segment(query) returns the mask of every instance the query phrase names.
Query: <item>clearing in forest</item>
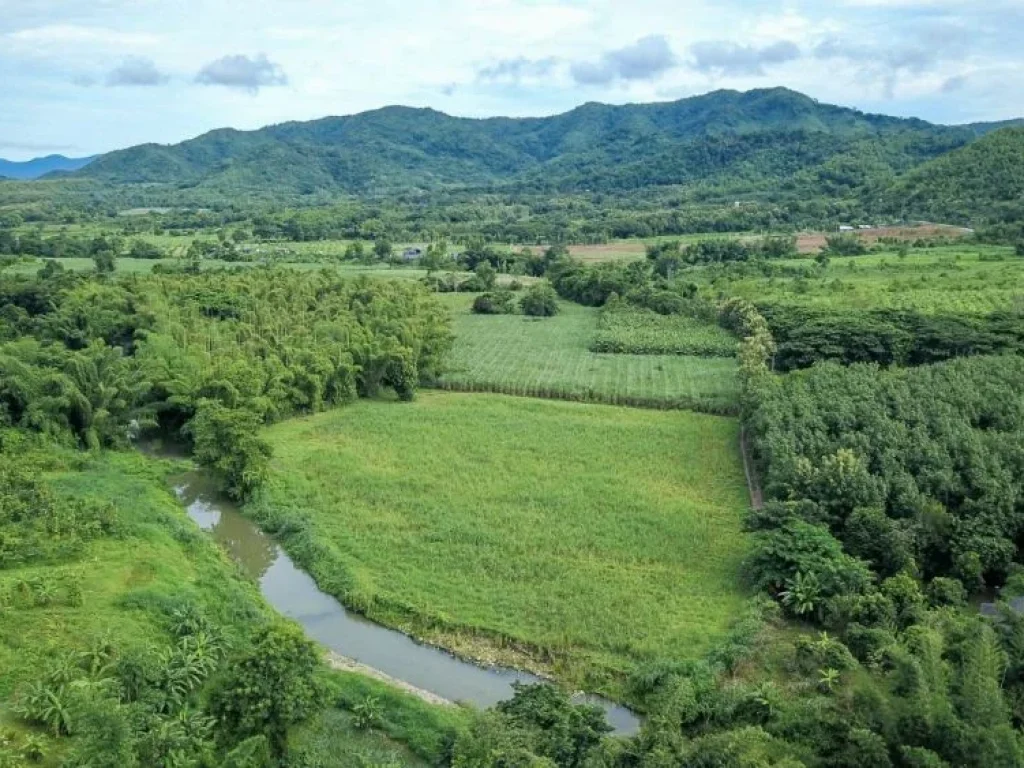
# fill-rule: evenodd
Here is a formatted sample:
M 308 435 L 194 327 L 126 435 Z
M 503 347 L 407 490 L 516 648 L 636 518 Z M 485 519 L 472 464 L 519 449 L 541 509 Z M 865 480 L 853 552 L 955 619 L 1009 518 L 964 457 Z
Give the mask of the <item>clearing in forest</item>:
M 442 388 L 463 391 L 485 391 L 583 401 L 665 408 L 686 408 L 712 413 L 732 413 L 737 409 L 738 391 L 735 360 L 727 357 L 702 357 L 666 354 L 603 354 L 590 351 L 597 332 L 599 310 L 562 301 L 560 314 L 552 318 L 533 318 L 520 315 L 477 315 L 470 312 L 472 294 L 448 294 L 441 297 L 453 310 L 455 346 L 448 369 L 437 384 Z
M 421 393 L 411 405 L 360 400 L 352 406 L 277 424 L 264 432 L 275 453 L 264 497 L 248 509 L 265 526 L 283 531 L 283 542 L 317 577 L 322 586 L 373 618 L 474 657 L 521 664 L 580 685 L 621 695 L 621 675 L 645 660 L 695 658 L 708 649 L 740 612 L 744 599 L 738 568 L 746 546 L 740 523 L 748 502 L 735 419 L 687 412 L 668 412 L 481 394 Z

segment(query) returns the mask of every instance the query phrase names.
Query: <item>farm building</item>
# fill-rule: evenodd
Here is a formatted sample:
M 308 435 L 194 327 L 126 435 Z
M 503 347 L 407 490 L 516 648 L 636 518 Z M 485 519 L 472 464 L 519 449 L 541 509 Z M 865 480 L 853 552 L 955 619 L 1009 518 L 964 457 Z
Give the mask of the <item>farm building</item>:
M 408 262 L 417 260 L 421 258 L 423 254 L 422 248 L 412 247 L 404 250 L 402 254 L 403 260 Z

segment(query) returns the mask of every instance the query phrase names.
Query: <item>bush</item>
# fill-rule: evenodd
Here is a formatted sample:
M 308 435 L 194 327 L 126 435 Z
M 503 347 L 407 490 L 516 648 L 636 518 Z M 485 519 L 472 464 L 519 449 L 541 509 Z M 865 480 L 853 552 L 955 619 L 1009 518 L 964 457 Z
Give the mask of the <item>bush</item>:
M 540 317 L 548 317 L 556 315 L 559 310 L 556 293 L 549 284 L 539 284 L 529 288 L 520 300 L 520 307 L 524 315 Z
M 962 583 L 955 579 L 944 577 L 935 577 L 927 587 L 927 595 L 929 603 L 932 607 L 941 607 L 945 606 L 958 607 L 964 605 L 966 601 L 966 591 Z
M 489 291 L 476 297 L 472 306 L 472 312 L 478 314 L 511 314 L 515 313 L 516 309 L 511 291 L 505 290 Z

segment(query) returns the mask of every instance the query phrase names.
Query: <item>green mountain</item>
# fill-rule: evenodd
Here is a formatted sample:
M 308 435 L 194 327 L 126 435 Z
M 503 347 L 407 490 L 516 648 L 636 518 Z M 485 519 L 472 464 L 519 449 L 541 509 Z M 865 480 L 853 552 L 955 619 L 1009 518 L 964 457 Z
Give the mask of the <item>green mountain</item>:
M 217 130 L 174 146 L 143 145 L 103 155 L 74 175 L 115 184 L 147 185 L 151 198 L 153 184 L 181 196 L 216 193 L 288 198 L 316 193 L 368 195 L 449 187 L 618 192 L 656 185 L 692 185 L 714 189 L 723 194 L 777 190 L 784 181 L 794 194 L 802 190 L 847 189 L 880 177 L 889 178 L 971 141 L 987 127 L 944 127 L 917 120 L 875 115 L 821 103 L 791 90 L 777 88 L 745 92 L 719 91 L 674 102 L 617 106 L 589 103 L 564 114 L 541 118 L 460 119 L 429 109 L 390 107 L 350 116 L 281 124 L 254 131 Z
M 115 183 L 161 184 L 183 189 L 202 189 L 296 196 L 322 192 L 359 195 L 444 186 L 510 186 L 569 189 L 629 189 L 641 185 L 726 181 L 759 184 L 870 154 L 878 172 L 898 172 L 968 142 L 976 135 L 973 129 L 934 126 L 923 121 L 871 115 L 819 102 L 794 91 L 779 88 L 744 92 L 721 91 L 670 102 L 614 106 L 589 102 L 568 113 L 547 118 L 474 120 L 397 106 L 351 116 L 277 125 L 254 131 L 218 130 L 176 145 L 145 144 L 100 157 L 76 175 Z M 882 141 L 881 151 L 868 149 Z
M 968 221 L 981 215 L 991 221 L 1019 219 L 1024 208 L 1024 126 L 1004 128 L 991 133 L 964 147 L 943 155 L 908 172 L 885 191 L 883 199 L 890 210 L 899 207 L 914 215 L 936 220 Z

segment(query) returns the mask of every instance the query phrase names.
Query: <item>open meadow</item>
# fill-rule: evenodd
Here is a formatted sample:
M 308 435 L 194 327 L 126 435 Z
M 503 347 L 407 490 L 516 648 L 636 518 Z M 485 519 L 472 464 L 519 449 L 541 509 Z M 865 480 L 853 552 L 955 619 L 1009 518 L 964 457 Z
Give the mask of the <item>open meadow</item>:
M 592 689 L 622 693 L 614 682 L 639 663 L 660 658 L 696 658 L 724 632 L 744 602 L 737 568 L 746 546 L 739 524 L 748 502 L 734 418 L 527 399 L 484 394 L 425 393 L 406 406 L 363 400 L 350 407 L 274 425 L 263 434 L 275 451 L 265 495 L 249 509 L 269 529 L 282 529 L 285 545 L 301 561 L 309 535 L 322 544 L 315 561 L 305 563 L 327 588 L 372 617 L 474 657 L 522 663 Z
M 686 408 L 715 413 L 728 413 L 736 410 L 738 393 L 735 361 L 727 357 L 702 357 L 665 354 L 606 354 L 591 352 L 600 310 L 563 301 L 558 315 L 551 318 L 535 318 L 518 315 L 478 315 L 470 312 L 473 294 L 449 294 L 439 297 L 452 309 L 456 342 L 449 368 L 436 384 L 442 388 L 465 391 L 489 391 L 510 394 L 666 408 Z

